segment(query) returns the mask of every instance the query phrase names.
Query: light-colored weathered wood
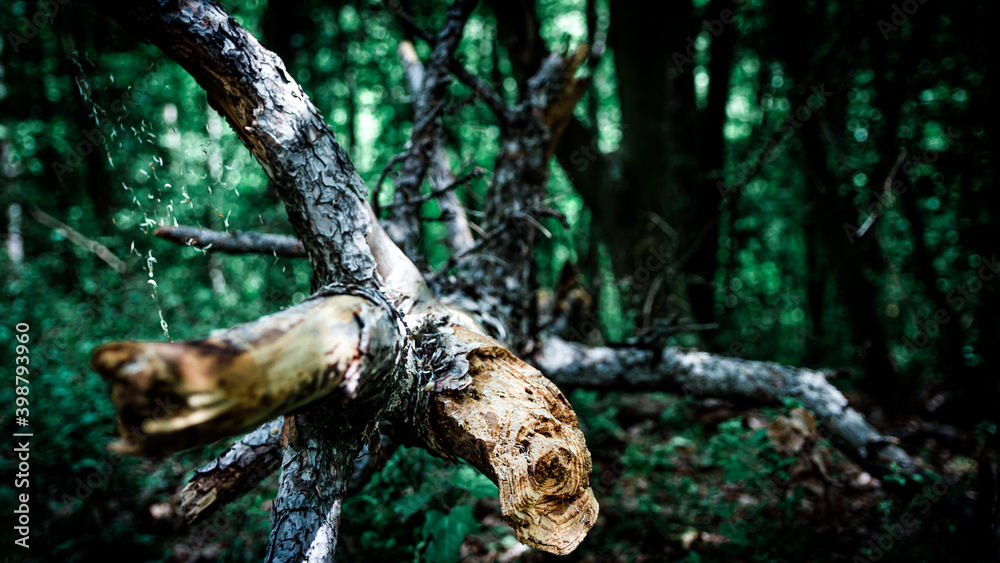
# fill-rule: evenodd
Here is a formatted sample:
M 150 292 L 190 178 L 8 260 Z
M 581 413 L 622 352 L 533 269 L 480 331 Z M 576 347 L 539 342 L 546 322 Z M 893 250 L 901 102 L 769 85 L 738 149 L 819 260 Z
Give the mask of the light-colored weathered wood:
M 433 394 L 431 405 L 431 424 L 436 443 L 443 444 L 449 454 L 466 460 L 498 484 L 503 519 L 514 529 L 519 541 L 537 549 L 561 555 L 571 552 L 584 538 L 596 519 L 599 507 L 589 483 L 592 467 L 591 458 L 575 414 L 565 396 L 536 369 L 516 357 L 502 343 L 460 327 L 454 327 L 455 337 L 462 345 L 474 347 L 467 354 L 471 382 L 467 387 Z
M 121 440 L 110 446 L 121 454 L 157 456 L 208 443 L 243 432 L 325 396 L 350 400 L 373 378 L 386 374 L 400 358 L 405 331 L 385 305 L 363 295 L 337 295 L 327 298 L 313 299 L 251 323 L 215 332 L 205 339 L 182 342 L 124 342 L 105 344 L 94 351 L 92 367 L 115 384 L 113 398 L 119 410 Z

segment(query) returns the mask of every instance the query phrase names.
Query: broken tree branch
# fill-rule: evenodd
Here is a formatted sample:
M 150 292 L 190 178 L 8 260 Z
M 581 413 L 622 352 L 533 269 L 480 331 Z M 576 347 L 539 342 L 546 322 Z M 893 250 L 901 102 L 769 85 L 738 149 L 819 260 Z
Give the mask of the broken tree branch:
M 106 247 L 90 239 L 36 207 L 31 207 L 31 213 L 33 218 L 40 223 L 63 234 L 69 241 L 94 254 L 120 274 L 126 272 L 127 268 L 125 263 Z
M 244 432 L 266 421 L 332 394 L 343 400 L 354 399 L 399 362 L 406 331 L 387 303 L 372 292 L 355 288 L 344 294 L 326 298 L 316 298 L 248 324 L 217 332 L 204 339 L 177 343 L 125 342 L 106 344 L 94 351 L 92 367 L 114 383 L 114 399 L 119 411 L 121 440 L 111 445 L 114 450 L 127 455 L 158 456 L 201 445 Z
M 481 333 L 479 312 L 470 313 L 435 301 L 416 266 L 389 239 L 364 197 L 365 188 L 342 148 L 276 55 L 265 49 L 217 5 L 196 0 L 178 4 L 94 0 L 125 25 L 138 31 L 183 65 L 207 91 L 210 104 L 222 113 L 274 182 L 315 269 L 314 285 L 334 281 L 354 284 L 324 291 L 305 303 L 250 324 L 219 332 L 203 340 L 178 343 L 115 343 L 95 350 L 93 367 L 114 381 L 124 440 L 116 445 L 119 450 L 137 455 L 156 455 L 200 444 L 248 429 L 285 412 L 282 470 L 268 550 L 268 559 L 325 561 L 333 559 L 340 508 L 359 448 L 391 405 L 421 405 L 416 432 L 432 437 L 431 427 L 442 414 L 429 407 L 429 399 L 446 392 L 474 410 L 480 398 L 469 373 L 471 357 L 458 363 L 463 384 L 415 392 L 418 372 L 411 352 L 403 359 L 406 330 L 399 313 L 416 322 L 431 315 L 447 315 L 451 322 Z M 573 548 L 594 520 L 567 516 L 569 506 L 596 516 L 596 503 L 586 488 L 591 464 L 584 462 L 585 445 L 573 418 L 562 413 L 562 430 L 546 437 L 566 440 L 565 449 L 578 457 L 575 462 L 550 443 L 538 451 L 540 467 L 533 493 L 507 500 L 508 517 L 522 538 L 557 554 Z M 500 420 L 516 420 L 525 400 L 490 401 Z M 477 371 L 485 385 L 494 377 L 521 385 L 509 377 L 510 370 L 499 365 Z M 495 476 L 512 460 L 500 456 L 487 464 Z M 532 111 L 549 106 L 532 106 L 521 115 L 540 124 Z M 393 296 L 395 308 L 384 300 L 376 287 Z M 531 392 L 527 386 L 510 389 L 512 396 Z M 467 0 L 458 0 L 455 10 L 462 10 Z M 569 409 L 561 394 L 556 402 Z
M 203 521 L 227 504 L 252 489 L 277 469 L 281 462 L 280 434 L 284 418 L 278 417 L 242 437 L 215 460 L 196 471 L 187 485 L 181 490 L 179 511 L 189 525 Z
M 411 85 L 414 101 L 414 121 L 408 150 L 402 162 L 400 175 L 396 183 L 395 201 L 408 202 L 420 197 L 420 189 L 438 150 L 442 150 L 440 113 L 444 106 L 444 100 L 449 78 L 447 68 L 461 40 L 465 24 L 479 0 L 455 0 L 449 11 L 445 22 L 434 44 L 429 62 L 424 70 L 421 83 L 415 88 Z M 418 255 L 421 224 L 418 218 L 418 208 L 408 205 L 389 207 L 389 215 L 385 222 L 387 230 L 394 242 L 402 247 L 405 253 L 413 259 Z M 413 65 L 417 64 L 415 52 L 409 53 L 403 44 L 400 55 L 410 64 L 409 77 L 414 79 L 417 72 Z
M 572 551 L 595 523 L 599 508 L 589 484 L 591 459 L 575 414 L 565 396 L 534 368 L 522 361 L 497 341 L 457 325 L 429 324 L 414 331 L 415 361 L 427 376 L 413 382 L 427 394 L 415 396 L 416 404 L 404 404 L 393 414 L 394 435 L 412 444 L 420 445 L 447 459 L 464 459 L 499 486 L 502 515 L 521 542 L 547 552 L 563 555 Z M 425 415 L 429 419 L 425 425 L 420 422 Z
M 868 471 L 879 477 L 896 472 L 908 476 L 927 471 L 895 443 L 896 439 L 880 433 L 849 405 L 842 393 L 829 383 L 823 372 L 766 362 L 751 361 L 670 347 L 657 351 L 638 348 L 590 347 L 549 335 L 543 341 L 535 357 L 536 364 L 553 382 L 563 388 L 581 388 L 623 391 L 671 391 L 718 398 L 728 398 L 760 404 L 779 405 L 786 396 L 796 399 L 816 416 L 840 448 Z
M 231 254 L 261 254 L 295 258 L 303 258 L 307 256 L 303 243 L 294 237 L 286 235 L 269 234 L 250 232 L 239 232 L 233 233 L 214 231 L 199 227 L 183 226 L 163 226 L 156 229 L 153 234 L 160 238 L 182 245 Z

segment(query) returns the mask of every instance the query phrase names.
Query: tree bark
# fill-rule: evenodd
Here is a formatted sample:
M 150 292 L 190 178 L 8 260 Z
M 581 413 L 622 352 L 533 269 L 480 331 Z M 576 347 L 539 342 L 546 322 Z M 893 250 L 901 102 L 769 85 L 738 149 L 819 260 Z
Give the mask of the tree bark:
M 209 443 L 253 429 L 262 423 L 324 397 L 346 402 L 384 386 L 387 373 L 401 362 L 406 331 L 390 306 L 373 292 L 356 289 L 352 293 L 314 299 L 248 324 L 214 333 L 206 339 L 177 343 L 110 343 L 95 349 L 91 366 L 114 383 L 114 399 L 119 411 L 122 440 L 112 446 L 117 452 L 130 455 L 157 456 Z
M 780 404 L 785 397 L 796 399 L 822 422 L 841 448 L 867 470 L 880 477 L 898 472 L 908 477 L 926 470 L 897 445 L 897 439 L 880 434 L 856 411 L 849 406 L 846 398 L 826 380 L 826 375 L 818 371 L 775 364 L 716 356 L 699 351 L 668 348 L 658 351 L 635 348 L 590 347 L 553 337 L 545 339 L 535 358 L 537 364 L 550 380 L 560 386 L 621 391 L 671 391 L 770 405 Z
M 158 237 L 175 243 L 202 249 L 232 254 L 272 254 L 276 256 L 299 258 L 307 257 L 304 245 L 299 239 L 285 235 L 264 234 L 251 232 L 245 233 L 226 233 L 208 230 L 200 227 L 178 226 L 173 227 L 163 226 L 156 229 L 153 234 Z

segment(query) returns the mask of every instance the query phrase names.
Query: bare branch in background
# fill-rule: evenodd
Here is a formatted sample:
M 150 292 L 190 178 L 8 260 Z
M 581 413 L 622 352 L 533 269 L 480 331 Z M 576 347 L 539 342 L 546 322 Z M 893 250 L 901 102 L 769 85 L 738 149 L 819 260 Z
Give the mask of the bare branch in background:
M 261 254 L 303 259 L 307 256 L 303 243 L 293 236 L 247 232 L 237 232 L 233 233 L 214 231 L 199 227 L 181 226 L 174 227 L 165 226 L 156 228 L 153 234 L 158 237 L 178 244 L 196 247 L 201 249 L 232 254 Z
M 120 274 L 126 272 L 127 268 L 126 264 L 121 260 L 108 248 L 86 237 L 82 234 L 35 207 L 31 209 L 32 217 L 40 223 L 61 233 L 71 242 L 95 255 Z

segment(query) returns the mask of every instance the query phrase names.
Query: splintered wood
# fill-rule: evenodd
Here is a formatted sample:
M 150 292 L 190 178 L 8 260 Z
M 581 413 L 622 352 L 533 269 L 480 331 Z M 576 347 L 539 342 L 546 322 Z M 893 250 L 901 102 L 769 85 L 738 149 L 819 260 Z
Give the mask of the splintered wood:
M 592 468 L 591 458 L 574 412 L 563 394 L 537 370 L 519 359 L 498 342 L 456 326 L 455 335 L 461 343 L 478 345 L 468 355 L 471 384 L 462 390 L 434 394 L 431 405 L 433 430 L 438 444 L 446 444 L 450 453 L 474 465 L 498 485 L 503 517 L 523 544 L 560 555 L 570 553 L 584 538 L 597 518 L 599 506 L 588 483 Z
M 402 333 L 385 307 L 363 296 L 340 295 L 311 300 L 246 325 L 215 332 L 205 339 L 175 343 L 137 342 L 110 343 L 95 350 L 91 366 L 114 384 L 113 399 L 118 407 L 121 439 L 109 447 L 125 455 L 158 456 L 201 445 L 250 430 L 260 424 L 328 395 L 335 399 L 353 399 L 371 378 L 390 372 L 402 348 Z

